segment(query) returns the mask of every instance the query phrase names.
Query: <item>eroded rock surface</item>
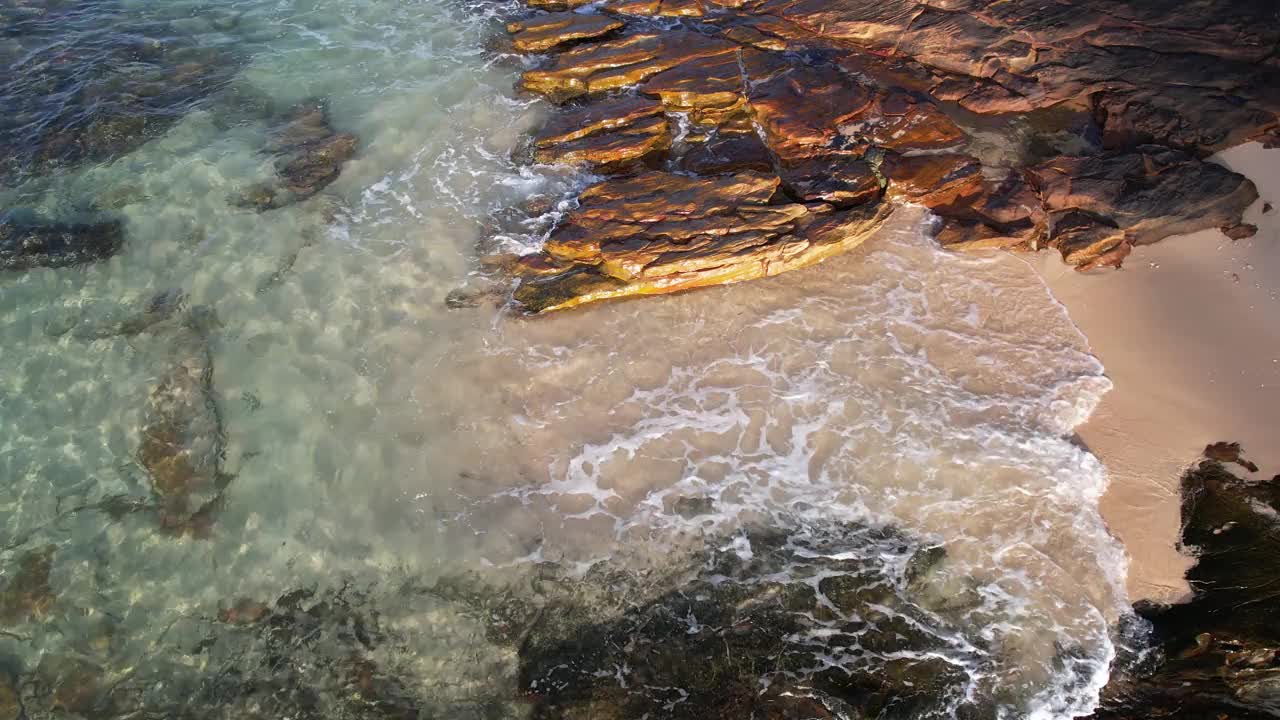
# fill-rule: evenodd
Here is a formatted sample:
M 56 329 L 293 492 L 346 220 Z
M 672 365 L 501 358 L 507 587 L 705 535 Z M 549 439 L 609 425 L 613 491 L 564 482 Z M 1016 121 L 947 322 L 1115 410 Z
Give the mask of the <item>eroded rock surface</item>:
M 666 292 L 775 274 L 858 244 L 831 241 L 840 231 L 863 237 L 888 212 L 878 204 L 917 203 L 938 214 L 937 240 L 948 249 L 1055 249 L 1079 269 L 1119 265 L 1133 246 L 1211 226 L 1242 235 L 1241 213 L 1257 196 L 1248 179 L 1203 159 L 1210 153 L 1252 137 L 1270 138 L 1280 126 L 1280 10 L 1264 0 L 1134 4 L 1127 0 L 1083 0 L 1066 4 L 831 0 L 613 0 L 589 9 L 568 0 L 535 0 L 530 16 L 510 23 L 516 49 L 553 55 L 522 75 L 521 87 L 563 106 L 534 137 L 534 161 L 581 165 L 595 172 L 644 180 L 607 180 L 588 192 L 610 188 L 612 218 L 602 218 L 591 200 L 554 231 L 541 258 L 508 266 L 523 281 L 515 297 L 529 311 L 540 312 L 607 298 Z M 767 199 L 749 195 L 728 202 L 713 188 L 747 172 L 774 178 L 778 184 Z

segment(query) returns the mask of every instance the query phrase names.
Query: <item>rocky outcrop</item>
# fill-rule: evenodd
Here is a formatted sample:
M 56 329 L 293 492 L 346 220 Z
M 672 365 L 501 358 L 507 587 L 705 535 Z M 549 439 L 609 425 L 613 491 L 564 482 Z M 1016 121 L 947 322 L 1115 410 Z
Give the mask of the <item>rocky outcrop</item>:
M 0 270 L 27 270 L 40 267 L 61 267 L 87 264 L 109 258 L 116 254 L 124 244 L 123 222 L 114 219 L 85 222 L 52 222 L 31 215 L 14 212 L 0 212 Z
M 610 298 L 663 293 L 765 277 L 808 265 L 857 246 L 891 213 L 891 206 L 875 203 L 843 212 L 823 203 L 771 203 L 782 184 L 777 177 L 754 172 L 698 178 L 655 171 L 628 178 L 605 181 L 582 192 L 579 206 L 551 235 L 545 246 L 547 266 L 522 265 L 515 270 L 527 277 L 514 296 L 528 311 L 542 312 Z
M 1272 718 L 1280 711 L 1280 598 L 1276 590 L 1280 577 L 1280 476 L 1265 479 L 1242 478 L 1229 471 L 1224 463 L 1235 463 L 1252 475 L 1258 468 L 1242 458 L 1238 444 L 1218 443 L 1206 448 L 1205 458 L 1186 472 L 1182 480 L 1182 547 L 1198 560 L 1187 576 L 1195 596 L 1187 603 L 1171 606 L 1140 605 L 1137 609 L 1150 625 L 1150 641 L 1156 652 L 1118 669 L 1104 694 L 1102 705 L 1093 717 L 1112 719 L 1161 717 Z
M 614 176 L 583 194 L 583 205 L 553 231 L 541 256 L 508 265 L 521 280 L 515 300 L 535 313 L 607 298 L 658 293 L 766 276 L 808 264 L 854 246 L 895 203 L 919 203 L 936 213 L 938 243 L 953 249 L 1055 249 L 1080 269 L 1119 265 L 1133 246 L 1211 226 L 1244 233 L 1240 214 L 1257 196 L 1249 180 L 1202 158 L 1227 145 L 1274 131 L 1280 111 L 1277 10 L 1267 3 L 1208 0 L 1192 8 L 1168 3 L 1138 7 L 1127 0 L 1086 0 L 1047 8 L 1027 1 L 992 5 L 961 0 L 933 4 L 896 0 L 612 0 L 591 11 L 564 0 L 535 0 L 532 14 L 509 24 L 516 50 L 553 54 L 521 77 L 521 87 L 562 106 L 533 138 L 532 160 L 577 165 Z M 770 194 L 726 202 L 724 188 L 738 187 L 747 173 L 777 181 Z M 1004 132 L 1007 146 L 1016 123 L 1021 146 L 992 153 L 990 137 Z M 611 217 L 600 216 L 603 196 Z

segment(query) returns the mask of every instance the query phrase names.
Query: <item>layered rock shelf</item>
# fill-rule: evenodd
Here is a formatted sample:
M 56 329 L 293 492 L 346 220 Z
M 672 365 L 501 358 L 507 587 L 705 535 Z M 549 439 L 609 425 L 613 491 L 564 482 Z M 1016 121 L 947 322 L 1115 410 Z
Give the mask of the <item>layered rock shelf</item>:
M 529 161 L 578 165 L 605 178 L 585 191 L 539 252 L 505 264 L 520 280 L 514 297 L 528 312 L 544 312 L 609 298 L 671 292 L 774 275 L 850 250 L 871 234 L 902 203 L 921 204 L 936 214 L 935 239 L 948 249 L 1054 250 L 1080 269 L 1120 265 L 1133 246 L 1200 229 L 1222 228 L 1235 238 L 1249 232 L 1240 215 L 1258 196 L 1250 180 L 1204 158 L 1232 144 L 1280 137 L 1280 16 L 1273 2 L 1210 0 L 1196 4 L 1110 0 L 979 2 L 975 0 L 627 0 L 529 0 L 529 13 L 508 23 L 514 50 L 540 58 L 519 85 L 559 106 L 530 142 Z

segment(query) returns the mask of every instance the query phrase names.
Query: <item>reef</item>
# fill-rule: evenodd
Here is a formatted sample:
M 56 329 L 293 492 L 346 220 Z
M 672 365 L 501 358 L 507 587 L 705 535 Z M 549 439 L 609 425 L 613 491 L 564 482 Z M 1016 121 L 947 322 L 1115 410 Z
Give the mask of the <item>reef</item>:
M 1239 445 L 1232 443 L 1216 443 L 1206 448 L 1205 457 L 1182 476 L 1182 549 L 1198 561 L 1186 575 L 1194 595 L 1188 602 L 1175 605 L 1139 604 L 1135 609 L 1148 625 L 1139 642 L 1151 650 L 1120 665 L 1104 693 L 1102 705 L 1093 717 L 1103 720 L 1158 717 L 1273 718 L 1280 710 L 1280 543 L 1280 475 L 1267 479 L 1236 476 L 1227 467 L 1230 462 L 1251 476 L 1258 468 L 1242 457 Z
M 923 205 L 938 216 L 934 237 L 947 249 L 1053 250 L 1079 269 L 1120 265 L 1133 247 L 1202 228 L 1242 233 L 1241 214 L 1258 196 L 1250 180 L 1203 158 L 1246 139 L 1270 139 L 1280 126 L 1280 23 L 1273 2 L 1211 0 L 1193 5 L 1087 0 L 1051 5 L 1020 0 L 995 6 L 966 0 L 924 3 L 904 0 L 612 0 L 586 10 L 579 1 L 530 0 L 531 12 L 507 25 L 515 52 L 539 54 L 536 66 L 523 72 L 519 86 L 559 106 L 529 141 L 530 162 L 574 164 L 606 178 L 582 192 L 579 203 L 551 232 L 542 251 L 499 266 L 519 281 L 514 299 L 528 312 L 543 312 L 608 298 L 661 293 L 764 277 L 809 265 L 856 246 L 902 202 Z M 989 137 L 1003 134 L 1012 147 L 993 152 Z

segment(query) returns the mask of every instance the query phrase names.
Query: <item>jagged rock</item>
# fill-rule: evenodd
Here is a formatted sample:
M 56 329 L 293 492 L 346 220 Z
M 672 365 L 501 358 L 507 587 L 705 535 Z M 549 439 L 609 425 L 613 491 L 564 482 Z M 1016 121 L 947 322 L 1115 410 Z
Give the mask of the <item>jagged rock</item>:
M 542 9 L 559 12 L 576 8 L 589 4 L 595 0 L 528 0 L 528 5 L 533 8 Z
M 32 217 L 20 217 L 14 212 L 0 212 L 0 270 L 26 270 L 39 267 L 63 267 L 100 261 L 115 255 L 124 244 L 124 225 L 118 220 L 77 223 L 65 223 L 51 222 Z
M 1120 93 L 1101 101 L 1111 122 L 1110 136 L 1116 143 L 1167 142 L 1178 146 L 1196 145 L 1206 151 L 1219 149 L 1249 129 L 1274 118 L 1280 101 L 1273 89 L 1280 69 L 1262 60 L 1275 54 L 1280 35 L 1273 3 L 1208 0 L 1193 6 L 1158 3 L 1144 5 L 1123 0 L 1105 0 L 1053 5 L 1019 1 L 994 5 L 966 0 L 928 6 L 909 0 L 841 0 L 802 0 L 773 3 L 768 11 L 820 36 L 878 53 L 908 57 L 931 68 L 940 77 L 933 94 L 978 112 L 1025 112 L 1070 101 L 1082 102 L 1099 93 Z
M 1249 233 L 1239 214 L 1256 196 L 1253 186 L 1235 173 L 1199 160 L 1204 153 L 1250 138 L 1270 138 L 1280 125 L 1277 11 L 1258 1 L 1205 0 L 1193 13 L 1173 4 L 1158 11 L 1123 0 L 1090 0 L 1049 7 L 1025 0 L 993 5 L 972 0 L 920 4 L 912 0 L 612 0 L 600 7 L 616 16 L 686 16 L 698 21 L 670 23 L 635 21 L 614 40 L 587 42 L 522 75 L 522 86 L 556 101 L 583 100 L 535 135 L 533 156 L 537 161 L 583 163 L 602 173 L 636 172 L 639 164 L 701 176 L 710 184 L 653 173 L 628 182 L 598 184 L 552 233 L 543 253 L 523 262 L 519 295 L 528 309 L 543 310 L 606 297 L 667 291 L 754 275 L 730 270 L 714 258 L 767 253 L 832 206 L 848 207 L 880 201 L 921 204 L 937 214 L 936 239 L 948 249 L 1055 249 L 1080 269 L 1119 265 L 1134 245 L 1213 226 L 1236 238 Z M 773 175 L 782 193 L 765 201 L 745 197 L 732 210 L 714 188 L 726 173 Z M 743 208 L 783 201 L 782 194 L 807 214 L 777 223 L 789 206 L 743 212 Z M 975 121 L 973 113 L 1033 113 L 1015 123 Z M 1005 159 L 993 138 L 1003 133 L 1026 143 Z
M 716 55 L 691 59 L 669 70 L 656 74 L 640 87 L 640 92 L 659 98 L 667 111 L 689 113 L 691 122 L 701 125 L 718 125 L 720 121 L 744 109 L 745 99 L 741 66 L 737 53 L 722 53 Z
M 335 132 L 329 121 L 327 105 L 322 102 L 307 102 L 296 106 L 287 113 L 282 124 L 275 130 L 269 149 L 276 157 L 274 168 L 277 176 L 274 181 L 254 186 L 243 193 L 238 200 L 239 205 L 263 211 L 287 206 L 311 197 L 338 178 L 346 161 L 354 156 L 357 140 L 353 134 Z
M 662 105 L 652 99 L 636 96 L 625 96 L 573 108 L 569 111 L 554 115 L 535 135 L 535 145 L 539 148 L 546 148 L 580 139 L 597 133 L 624 128 L 642 120 L 663 114 Z
M 864 160 L 837 155 L 833 156 L 816 156 L 782 164 L 780 177 L 793 196 L 806 201 L 823 201 L 838 206 L 856 205 L 877 200 L 881 194 L 880 182 L 869 164 Z
M 879 169 L 888 182 L 886 194 L 889 198 L 909 202 L 916 202 L 931 208 L 936 206 L 953 205 L 975 197 L 983 190 L 983 181 L 980 164 L 971 156 L 955 154 L 934 154 L 907 156 L 888 154 L 882 160 Z
M 754 132 L 722 135 L 705 143 L 699 144 L 684 155 L 682 162 L 684 170 L 702 175 L 710 175 L 748 171 L 771 172 L 773 168 L 773 160 L 769 150 Z
M 1238 224 L 1245 209 L 1257 199 L 1257 190 L 1248 179 L 1217 164 L 1200 161 L 1179 151 L 1145 145 L 1137 151 L 1088 157 L 1061 157 L 1028 169 L 1027 174 L 1050 218 L 1048 244 L 1060 250 L 1068 263 L 1079 265 L 1120 247 L 1153 243 L 1171 235 Z
M 166 367 L 159 381 L 150 392 L 140 433 L 141 441 L 135 457 L 150 477 L 152 492 L 158 503 L 161 527 L 176 533 L 201 533 L 207 530 L 229 478 L 222 470 L 224 434 L 212 383 L 213 367 L 206 329 L 188 319 L 166 336 Z
M 525 20 L 514 21 L 507 24 L 507 31 L 513 35 L 512 44 L 517 51 L 529 53 L 545 52 L 561 45 L 580 40 L 602 36 L 624 27 L 624 22 L 601 15 L 593 15 L 570 12 L 558 12 L 545 15 L 541 15 Z
M 771 149 L 784 160 L 793 160 L 831 152 L 840 148 L 836 145 L 840 126 L 869 108 L 876 98 L 873 89 L 855 81 L 833 66 L 797 66 L 755 83 L 750 90 L 750 102 L 758 122 Z

